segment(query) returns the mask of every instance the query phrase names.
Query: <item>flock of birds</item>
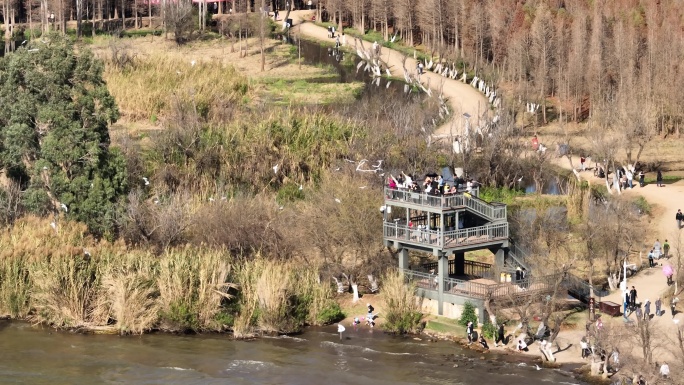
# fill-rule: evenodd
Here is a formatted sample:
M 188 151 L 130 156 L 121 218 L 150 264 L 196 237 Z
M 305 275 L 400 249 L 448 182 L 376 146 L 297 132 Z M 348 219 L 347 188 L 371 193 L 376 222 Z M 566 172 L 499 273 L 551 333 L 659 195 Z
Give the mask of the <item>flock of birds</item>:
M 373 164 L 367 164 L 371 162 L 367 159 L 363 159 L 357 162 L 350 159 L 344 159 L 346 163 L 356 164 L 355 172 L 372 173 L 376 174 L 381 177 L 384 177 L 385 173 L 384 173 L 382 168 L 383 160 L 378 160 Z M 272 167 L 273 173 L 277 176 L 281 168 L 280 164 L 276 164 Z M 342 202 L 340 198 L 334 197 L 334 201 L 338 204 Z M 301 183 L 298 188 L 300 192 L 303 190 L 303 186 Z M 340 171 L 342 167 L 336 167 L 333 171 Z M 280 210 L 284 210 L 284 206 L 281 205 L 277 208 Z M 365 186 L 359 186 L 359 189 L 365 189 L 368 187 L 364 185 Z
M 485 96 L 490 104 L 495 108 L 501 108 L 501 98 L 493 84 L 489 84 L 483 79 L 476 76 L 469 79 L 464 68 L 461 72 L 455 62 L 450 63 L 428 59 L 421 60 L 417 59 L 423 70 L 435 73 L 446 79 L 457 80 L 470 85 L 475 88 Z M 357 66 L 357 73 L 362 69 L 372 76 L 371 84 L 380 85 L 380 78 L 384 75 L 391 77 L 390 67 L 380 58 L 377 43 L 374 43 L 372 49 L 366 49 L 360 39 L 355 39 L 356 53 L 360 60 Z M 430 83 L 430 76 L 424 85 L 420 80 L 420 74 L 409 71 L 404 65 L 403 71 L 405 83 L 403 91 L 408 94 L 413 86 L 431 97 L 433 93 Z M 484 116 L 480 119 L 485 123 L 475 129 L 480 133 L 486 132 L 501 120 L 498 114 L 489 119 Z M 449 109 L 442 95 L 440 90 L 439 100 L 440 98 L 439 116 L 442 120 L 449 115 Z M 534 114 L 538 112 L 540 104 L 528 102 L 525 105 L 525 112 Z M 391 81 L 387 80 L 386 88 L 390 88 Z M 390 42 L 394 42 L 397 36 L 391 36 Z M 436 127 L 437 123 L 434 119 L 432 123 Z M 414 60 L 416 56 L 414 51 Z

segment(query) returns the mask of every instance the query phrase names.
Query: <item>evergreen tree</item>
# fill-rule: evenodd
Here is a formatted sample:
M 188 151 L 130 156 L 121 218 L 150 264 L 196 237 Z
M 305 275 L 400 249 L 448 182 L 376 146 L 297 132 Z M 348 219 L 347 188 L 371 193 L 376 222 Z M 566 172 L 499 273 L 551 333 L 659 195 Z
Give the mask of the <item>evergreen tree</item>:
M 0 59 L 0 101 L 3 107 L 0 111 L 0 170 L 9 178 L 19 183 L 22 189 L 22 200 L 26 210 L 43 215 L 57 211 L 70 218 L 86 223 L 93 233 L 101 235 L 109 233 L 114 229 L 117 208 L 127 192 L 125 160 L 118 151 L 110 149 L 108 126 L 120 116 L 114 99 L 110 94 L 102 77 L 103 66 L 88 49 L 80 48 L 76 51 L 70 40 L 50 35 L 47 42 L 37 41 Z
M 472 322 L 475 325 L 477 325 L 477 317 L 474 306 L 470 301 L 465 302 L 461 316 L 459 320 L 459 324 L 463 326 L 467 326 L 468 322 Z

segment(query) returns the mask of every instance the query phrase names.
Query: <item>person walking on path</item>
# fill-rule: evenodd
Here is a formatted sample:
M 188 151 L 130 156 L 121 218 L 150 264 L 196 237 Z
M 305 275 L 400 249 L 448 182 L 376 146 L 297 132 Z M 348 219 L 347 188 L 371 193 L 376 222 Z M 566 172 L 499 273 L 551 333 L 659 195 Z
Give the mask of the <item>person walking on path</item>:
M 677 297 L 676 297 L 671 300 L 671 310 L 673 320 L 676 314 L 676 305 L 678 301 L 679 301 Z
M 662 303 L 660 296 L 655 302 L 656 313 L 656 316 L 660 316 L 662 315 L 661 311 Z
M 667 379 L 670 373 L 669 367 L 667 363 L 663 363 L 660 368 L 660 373 L 663 378 Z
M 650 249 L 652 250 L 648 253 L 648 258 L 649 268 L 652 268 L 654 265 L 654 258 L 655 252 L 654 254 L 654 249 Z
M 590 349 L 586 340 L 586 337 L 583 337 L 580 342 L 581 355 L 582 359 L 584 359 L 590 355 L 591 353 Z
M 669 244 L 667 239 L 666 238 L 663 244 L 663 257 L 668 258 L 669 256 L 670 245 Z
M 630 304 L 633 308 L 636 304 L 637 292 L 634 285 L 632 288 L 629 293 L 630 297 Z
M 651 301 L 650 303 L 649 299 L 646 299 L 644 306 L 644 315 L 643 313 L 644 318 L 642 319 L 646 320 L 650 320 L 650 311 Z
M 684 220 L 684 215 L 680 209 L 679 208 L 676 214 L 677 228 L 680 229 L 682 228 L 682 223 Z
M 643 171 L 640 171 L 639 174 L 639 179 L 640 187 L 642 187 L 642 189 L 645 185 L 645 175 Z
M 664 187 L 663 180 L 662 172 L 659 169 L 657 172 L 656 183 L 657 181 L 657 187 Z
M 627 312 L 629 304 L 629 300 L 627 296 L 626 298 L 623 299 L 623 316 L 626 320 L 628 317 L 628 316 Z
M 659 239 L 658 239 L 653 243 L 654 258 L 658 259 L 660 257 L 661 253 L 661 245 L 659 241 Z

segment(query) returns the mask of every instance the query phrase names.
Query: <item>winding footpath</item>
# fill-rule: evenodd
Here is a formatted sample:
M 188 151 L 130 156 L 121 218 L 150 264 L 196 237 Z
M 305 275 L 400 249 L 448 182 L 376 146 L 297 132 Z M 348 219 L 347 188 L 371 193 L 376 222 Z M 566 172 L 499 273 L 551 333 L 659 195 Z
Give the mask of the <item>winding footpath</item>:
M 669 289 L 662 267 L 669 264 L 676 271 L 677 238 L 681 239 L 680 247 L 684 248 L 684 229 L 677 229 L 675 215 L 678 209 L 684 209 L 684 179 L 661 188 L 652 183 L 640 188 L 635 178 L 634 188 L 625 190 L 621 193 L 628 197 L 634 197 L 641 196 L 652 205 L 652 219 L 649 223 L 653 231 L 644 231 L 648 234 L 655 233 L 655 239 L 644 239 L 638 244 L 641 251 L 641 262 L 638 257 L 631 257 L 628 263 L 640 265 L 642 260 L 645 266 L 649 263 L 647 256 L 657 238 L 662 245 L 667 238 L 670 247 L 670 258 L 657 260 L 657 266 L 652 268 L 644 268 L 635 275 L 628 278 L 627 283 L 628 287 L 635 286 L 637 293 L 637 300 L 644 304 L 648 298 L 651 303 L 651 314 L 655 314 L 655 301 Z M 684 324 L 683 301 L 677 307 L 678 312 L 674 318 L 680 322 L 675 323 L 670 312 L 670 301 L 664 301 L 661 310 L 666 314 L 652 318 L 653 325 L 662 335 L 668 343 L 661 345 L 654 355 L 654 361 L 668 360 L 674 357 L 673 349 L 678 349 L 675 343 L 669 343 L 676 341 L 678 328 Z M 603 179 L 594 177 L 592 171 L 580 172 L 581 178 L 592 184 L 604 184 Z M 620 304 L 622 309 L 623 295 L 619 289 L 600 300 L 614 302 Z M 563 168 L 571 170 L 570 164 L 566 157 L 554 159 L 554 163 Z M 573 165 L 580 165 L 579 157 L 573 157 Z M 628 315 L 632 321 L 636 321 L 636 313 Z M 684 300 L 681 287 L 678 294 L 680 300 Z M 621 322 L 620 318 L 613 320 Z
M 452 112 L 450 118 L 435 129 L 433 136 L 437 138 L 460 134 L 464 126 L 463 114 L 467 113 L 471 116 L 470 121 L 471 127 L 478 127 L 480 118 L 485 113 L 489 114 L 490 104 L 486 97 L 475 88 L 466 83 L 456 80 L 443 77 L 435 73 L 427 71 L 421 75 L 421 82 L 425 85 L 429 84 L 436 98 L 440 87 L 443 83 L 442 92 L 445 101 L 450 105 Z M 310 21 L 314 15 L 314 11 L 302 10 L 304 11 L 291 11 L 290 16 L 293 20 L 292 32 L 301 34 L 317 40 L 335 42 L 328 35 L 327 30 Z M 402 63 L 403 54 L 395 50 L 385 47 L 381 47 L 381 56 L 390 69 L 392 75 L 404 79 L 404 74 Z M 414 74 L 417 64 L 417 60 L 408 57 L 405 64 L 408 71 Z M 347 46 L 354 47 L 353 37 L 347 36 Z M 367 49 L 372 43 L 364 42 Z
M 486 97 L 470 84 L 444 77 L 428 71 L 421 76 L 421 80 L 425 86 L 428 80 L 435 96 L 442 84 L 442 95 L 452 108 L 452 116 L 435 130 L 433 137 L 446 137 L 460 134 L 464 125 L 463 114 L 467 113 L 471 116 L 470 121 L 472 127 L 478 127 L 480 117 L 489 112 L 490 105 Z M 652 226 L 656 227 L 657 237 L 661 243 L 667 238 L 671 246 L 670 254 L 674 256 L 677 251 L 675 238 L 678 233 L 682 238 L 682 248 L 684 245 L 684 229 L 678 231 L 674 217 L 678 208 L 684 209 L 684 180 L 661 188 L 651 184 L 643 188 L 637 187 L 622 193 L 628 196 L 641 195 L 654 206 Z M 648 298 L 651 302 L 651 313 L 655 311 L 655 300 L 662 295 L 668 288 L 665 277 L 662 272 L 662 266 L 668 264 L 676 265 L 674 259 L 657 261 L 659 266 L 651 269 L 646 268 L 628 279 L 628 286 L 636 286 L 638 293 L 638 299 L 643 303 Z M 292 31 L 320 41 L 332 41 L 327 36 L 327 30 L 310 22 L 315 11 L 294 11 L 289 14 L 294 23 Z M 579 341 L 584 334 L 582 329 L 562 331 L 558 339 L 560 344 L 572 347 L 554 355 L 559 362 L 581 362 L 580 358 Z M 664 301 L 662 309 L 666 311 L 665 315 L 653 318 L 654 326 L 663 333 L 667 341 L 675 338 L 679 324 L 674 323 L 669 311 L 669 302 Z M 382 58 L 387 64 L 393 76 L 403 78 L 402 53 L 382 46 Z M 672 359 L 676 345 L 671 343 L 663 347 L 655 353 L 656 360 Z M 622 304 L 622 293 L 618 290 L 601 300 Z M 642 245 L 644 261 L 647 261 L 647 255 L 655 239 L 644 239 Z M 580 174 L 582 178 L 595 184 L 603 182 L 599 178 L 594 178 L 590 170 Z M 405 64 L 408 71 L 414 74 L 417 63 L 415 59 L 408 57 Z M 566 158 L 561 158 L 553 162 L 566 169 L 572 169 Z M 684 297 L 681 302 L 676 319 L 684 319 L 682 312 Z M 353 38 L 347 38 L 347 46 L 353 46 Z M 579 165 L 579 157 L 575 157 L 572 164 Z M 536 349 L 531 349 L 530 354 L 537 355 Z M 622 322 L 621 317 L 610 322 Z M 636 315 L 632 314 L 629 319 L 635 320 Z M 641 263 L 637 259 L 629 263 Z M 368 45 L 372 43 L 363 42 Z

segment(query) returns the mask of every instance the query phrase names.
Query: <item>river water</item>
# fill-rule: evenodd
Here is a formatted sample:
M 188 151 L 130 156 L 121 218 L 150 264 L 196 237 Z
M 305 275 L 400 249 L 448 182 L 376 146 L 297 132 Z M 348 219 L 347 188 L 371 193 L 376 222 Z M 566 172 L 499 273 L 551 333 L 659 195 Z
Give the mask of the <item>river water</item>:
M 253 341 L 234 341 L 223 335 L 178 336 L 163 334 L 124 337 L 100 335 L 83 335 L 52 330 L 23 323 L 1 321 L 0 382 L 4 384 L 165 384 L 169 385 L 182 384 L 303 384 L 395 385 L 406 384 L 580 384 L 565 371 L 548 369 L 536 370 L 533 365 L 520 366 L 519 357 L 486 355 L 487 359 L 481 361 L 482 354 L 460 348 L 453 343 L 419 341 L 406 337 L 392 337 L 376 330 L 348 328 L 341 341 L 334 326 L 310 329 L 296 337 L 261 338 Z

